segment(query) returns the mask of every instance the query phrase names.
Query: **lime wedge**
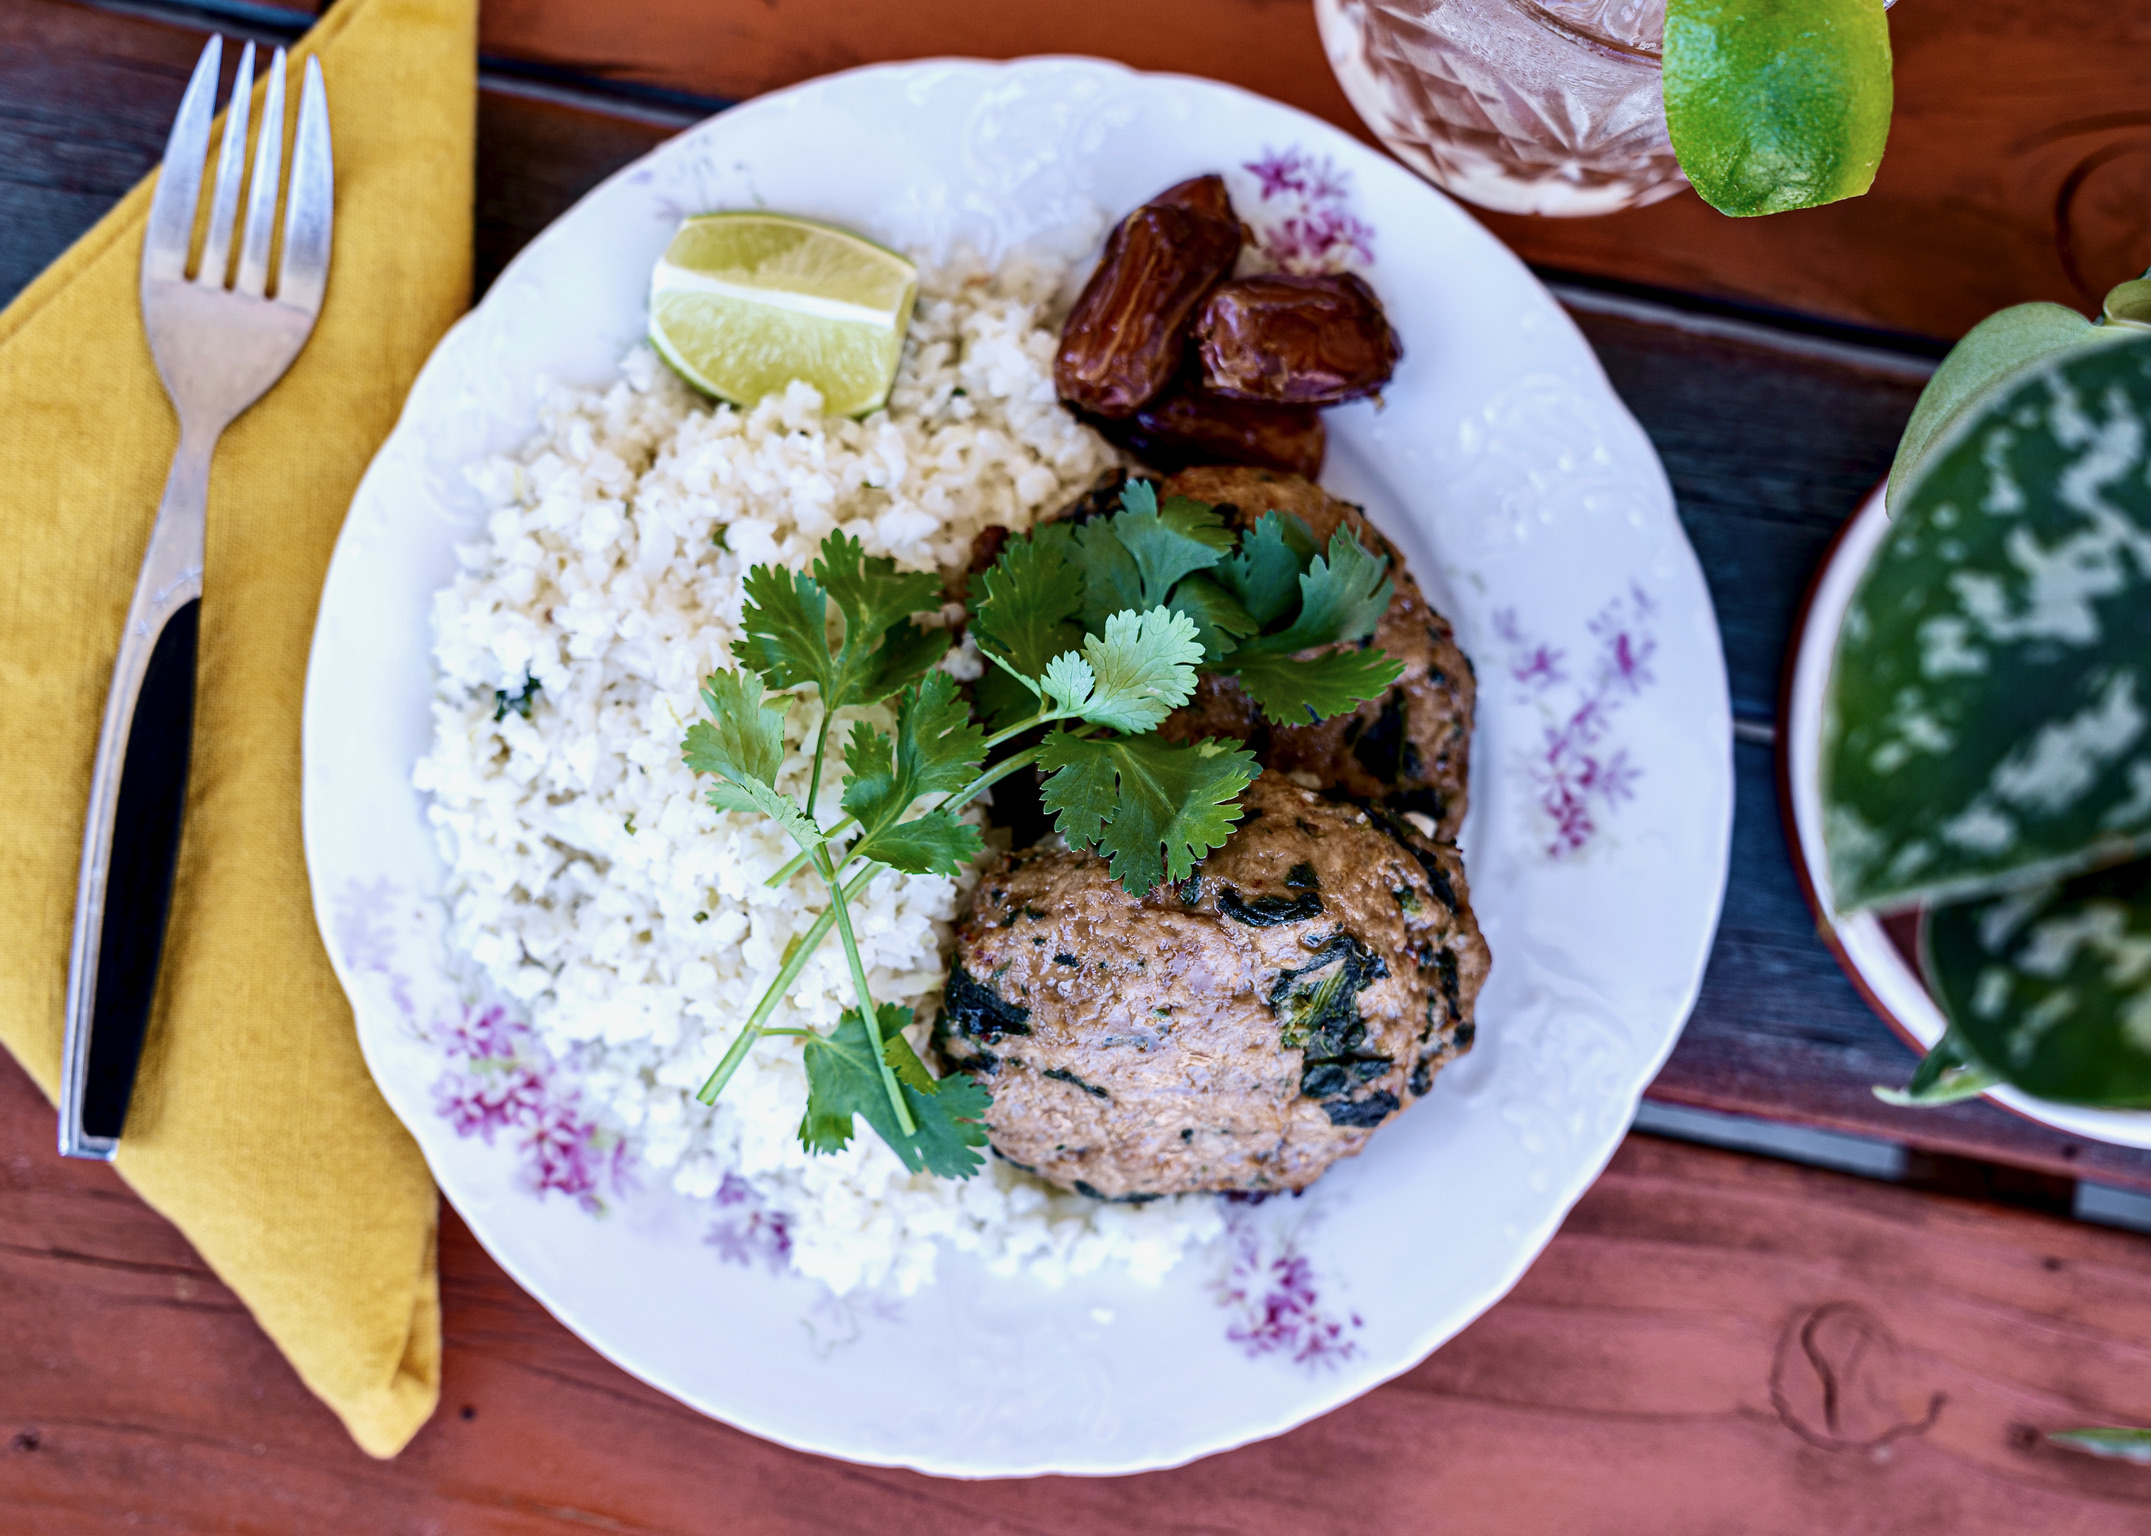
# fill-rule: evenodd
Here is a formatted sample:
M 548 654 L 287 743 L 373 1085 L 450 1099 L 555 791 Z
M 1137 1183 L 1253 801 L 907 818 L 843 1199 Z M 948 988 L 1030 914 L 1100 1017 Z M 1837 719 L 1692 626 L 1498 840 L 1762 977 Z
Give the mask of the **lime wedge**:
M 696 387 L 745 408 L 797 379 L 817 388 L 830 415 L 862 415 L 883 405 L 894 377 L 917 288 L 916 268 L 904 258 L 850 232 L 785 215 L 751 212 L 694 216 L 683 223 L 653 271 L 649 304 L 651 341 L 663 357 Z
M 1668 0 L 1663 45 L 1663 84 L 1668 128 L 1678 161 L 1701 197 L 1726 215 L 1751 216 L 1815 206 L 1863 194 L 1872 183 L 1886 143 L 1893 97 L 1891 50 L 1883 0 Z

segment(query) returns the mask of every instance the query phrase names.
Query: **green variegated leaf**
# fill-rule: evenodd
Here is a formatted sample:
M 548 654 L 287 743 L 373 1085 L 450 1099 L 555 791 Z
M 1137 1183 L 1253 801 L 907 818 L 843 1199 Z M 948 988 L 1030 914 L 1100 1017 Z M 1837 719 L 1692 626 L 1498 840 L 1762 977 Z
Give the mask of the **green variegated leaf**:
M 2096 325 L 2073 309 L 2051 303 L 2026 303 L 2002 310 L 1976 325 L 1959 340 L 1926 385 L 1903 434 L 1889 478 L 1887 498 L 1893 510 L 1900 502 L 1904 487 L 1929 450 L 1988 391 L 2014 371 L 2058 351 L 2125 338 L 2131 331 L 2120 325 Z
M 2015 374 L 1976 403 L 1920 465 L 1846 613 L 1838 637 L 1824 713 L 1821 767 L 1829 872 L 1840 912 L 1950 899 L 2028 884 L 2123 860 L 2151 847 L 2151 424 L 2151 335 L 2137 333 L 2098 347 L 2071 349 Z
M 2097 1456 L 2151 1465 L 2151 1429 L 2118 1427 L 2087 1427 L 2079 1429 L 2049 1433 L 2047 1439 L 2052 1443 Z
M 1903 1091 L 1877 1086 L 1872 1090 L 1877 1098 L 1896 1107 L 1933 1107 L 1975 1098 L 2001 1080 L 1975 1058 L 1960 1032 L 1950 1028 L 1920 1062 Z
M 1964 1044 L 1996 1075 L 2038 1097 L 2058 1102 L 2110 1107 L 2151 1108 L 2151 861 L 2139 861 L 2054 884 L 1930 910 L 1925 918 L 1923 967 L 1930 988 Z

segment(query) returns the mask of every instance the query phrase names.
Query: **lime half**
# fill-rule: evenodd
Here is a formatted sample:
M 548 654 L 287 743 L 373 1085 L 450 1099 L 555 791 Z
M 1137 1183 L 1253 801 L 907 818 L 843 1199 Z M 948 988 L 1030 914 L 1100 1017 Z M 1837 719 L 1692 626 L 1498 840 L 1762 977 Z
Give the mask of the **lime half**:
M 886 402 L 916 293 L 917 269 L 904 258 L 848 231 L 793 217 L 756 212 L 711 214 L 687 219 L 653 271 L 649 304 L 651 341 L 668 362 L 698 388 L 745 408 L 801 379 L 818 389 L 829 415 L 861 415 Z
M 1667 0 L 1663 53 L 1663 83 L 1668 130 L 1680 165 L 1699 194 L 1722 213 L 1747 217 L 1815 206 L 1863 194 L 1873 182 L 1887 139 L 1893 96 L 1891 52 L 1884 0 Z

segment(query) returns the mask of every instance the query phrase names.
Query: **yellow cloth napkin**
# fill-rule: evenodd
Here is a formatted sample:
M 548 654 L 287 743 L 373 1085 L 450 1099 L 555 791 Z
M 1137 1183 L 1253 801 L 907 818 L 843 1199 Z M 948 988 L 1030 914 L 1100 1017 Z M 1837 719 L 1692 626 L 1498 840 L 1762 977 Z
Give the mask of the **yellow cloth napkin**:
M 132 1187 L 182 1230 L 369 1454 L 394 1455 L 437 1404 L 440 1363 L 435 1190 L 415 1145 L 376 1092 L 314 924 L 300 834 L 300 712 L 309 644 L 325 568 L 355 486 L 435 341 L 469 302 L 475 111 L 475 0 L 343 0 L 293 52 L 321 58 L 331 113 L 336 192 L 335 240 L 326 303 L 310 342 L 282 382 L 226 432 L 212 467 L 194 754 L 185 834 L 158 1001 L 117 1165 Z M 0 1038 L 50 1097 L 58 1091 L 66 969 L 88 777 L 116 645 L 177 432 L 146 345 L 137 302 L 138 262 L 151 184 L 145 181 L 0 315 L 0 647 L 9 722 L 0 773 Z

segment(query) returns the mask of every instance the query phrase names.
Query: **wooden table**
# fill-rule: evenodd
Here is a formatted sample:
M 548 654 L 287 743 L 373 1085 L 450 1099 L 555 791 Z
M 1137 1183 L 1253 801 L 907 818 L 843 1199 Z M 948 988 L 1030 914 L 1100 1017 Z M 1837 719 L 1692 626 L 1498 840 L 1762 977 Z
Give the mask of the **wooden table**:
M 2151 1472 L 2054 1450 L 2043 1432 L 2086 1422 L 2151 1422 L 2151 1240 L 2065 1220 L 2076 1178 L 2151 1190 L 2151 1156 L 2074 1141 L 1980 1102 L 1916 1114 L 1877 1103 L 1869 1085 L 1903 1081 L 1914 1059 L 1839 976 L 1795 887 L 1776 806 L 1773 727 L 1782 654 L 1807 578 L 1835 530 L 1882 474 L 1925 374 L 1948 339 L 1995 306 L 2039 296 L 2082 306 L 2151 257 L 2151 118 L 2140 93 L 2151 28 L 2132 8 L 2087 0 L 1905 0 L 1894 15 L 1899 107 L 1890 154 L 1870 198 L 1767 221 L 1725 221 L 1688 197 L 1601 221 L 1486 220 L 1556 286 L 1661 452 L 1720 608 L 1739 734 L 1732 885 L 1702 997 L 1654 1099 L 1855 1133 L 1913 1149 L 1894 1185 L 1634 1135 L 1512 1296 L 1405 1377 L 1290 1435 L 1176 1471 L 1119 1480 L 961 1484 L 801 1457 L 696 1416 L 608 1366 L 518 1291 L 448 1214 L 441 1245 L 448 1347 L 442 1412 L 394 1464 L 361 1457 L 187 1246 L 104 1169 L 55 1157 L 49 1110 L 10 1064 L 0 1081 L 0 1529 L 57 1535 L 134 1527 L 191 1532 L 1104 1532 L 2139 1532 L 2151 1527 Z M 725 101 L 869 58 L 1084 51 L 1238 81 L 1360 131 L 1324 65 L 1306 0 L 1089 0 L 1083 5 L 850 0 L 489 0 L 484 13 L 477 248 L 480 282 L 601 176 Z M 0 0 L 0 300 L 16 291 L 154 162 L 204 29 L 288 39 L 307 14 L 230 0 Z

